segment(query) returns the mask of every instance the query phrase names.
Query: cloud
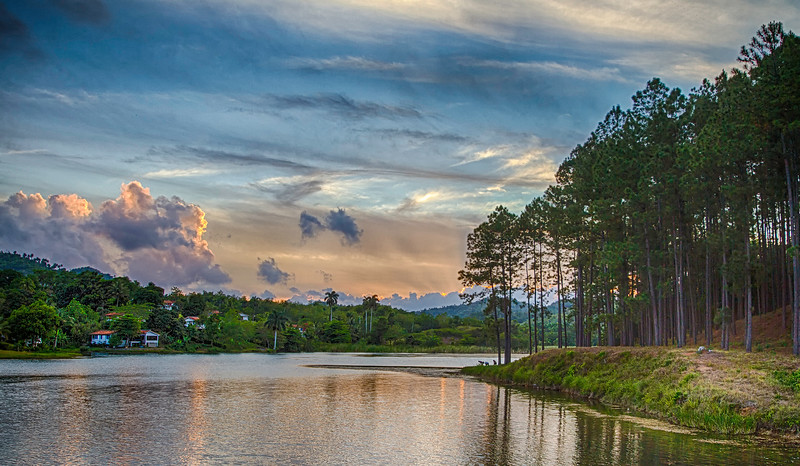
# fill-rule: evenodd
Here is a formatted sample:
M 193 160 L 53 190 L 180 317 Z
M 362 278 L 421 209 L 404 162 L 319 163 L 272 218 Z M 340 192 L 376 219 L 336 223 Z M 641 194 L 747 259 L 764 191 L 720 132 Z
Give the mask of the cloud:
M 326 292 L 332 291 L 332 288 L 327 288 L 320 290 L 306 290 L 304 291 L 293 287 L 290 291 L 294 294 L 289 300 L 289 301 L 303 304 L 316 301 L 324 301 Z M 336 291 L 339 295 L 338 304 L 343 306 L 361 304 L 362 302 L 362 297 L 349 294 L 343 291 Z
M 348 245 L 352 245 L 359 242 L 363 231 L 359 229 L 354 219 L 350 216 L 342 209 L 338 209 L 335 211 L 330 211 L 326 218 L 327 226 L 329 230 L 343 234 L 342 243 Z
M 209 168 L 193 167 L 194 168 L 172 169 L 164 169 L 146 173 L 147 174 L 141 175 L 146 178 L 164 178 L 171 179 L 169 178 L 190 177 L 221 174 L 222 170 Z
M 301 237 L 303 240 L 316 237 L 320 231 L 328 230 L 342 234 L 341 241 L 343 245 L 351 246 L 360 242 L 361 237 L 363 230 L 358 228 L 354 218 L 348 215 L 344 209 L 330 210 L 325 217 L 324 223 L 314 216 L 305 211 L 301 212 L 299 224 L 301 231 Z
M 267 288 L 265 291 L 258 296 L 262 299 L 272 300 L 276 298 L 276 295 L 269 290 Z
M 469 142 L 469 138 L 457 134 L 449 133 L 433 133 L 424 131 L 404 129 L 376 129 L 371 131 L 384 137 L 393 138 L 405 138 L 424 142 L 431 141 L 461 143 Z
M 462 301 L 458 292 L 442 293 L 427 293 L 420 296 L 412 292 L 407 299 L 395 293 L 390 297 L 382 298 L 381 302 L 391 306 L 409 311 L 416 311 L 460 304 Z
M 325 283 L 330 283 L 333 279 L 333 275 L 322 270 L 318 270 L 317 273 L 318 273 L 322 276 L 324 284 Z
M 283 271 L 277 266 L 274 258 L 268 258 L 261 262 L 258 267 L 257 276 L 264 281 L 271 285 L 282 284 L 286 284 L 292 275 Z
M 328 94 L 306 95 L 280 95 L 268 94 L 264 96 L 264 100 L 267 105 L 279 110 L 299 109 L 304 110 L 319 110 L 329 112 L 343 118 L 358 120 L 368 118 L 383 118 L 387 119 L 408 118 L 422 118 L 422 112 L 412 107 L 395 106 L 366 101 L 356 101 L 344 95 L 335 93 Z
M 198 206 L 186 203 L 178 197 L 152 197 L 148 188 L 143 187 L 138 181 L 122 185 L 118 199 L 104 201 L 100 208 L 95 210 L 89 201 L 75 194 L 55 194 L 46 199 L 38 193 L 29 195 L 19 192 L 0 205 L 0 247 L 7 249 L 28 250 L 70 267 L 90 266 L 127 275 L 136 280 L 156 282 L 165 286 L 218 285 L 230 282 L 231 278 L 214 261 L 214 255 L 203 237 L 207 224 L 204 213 Z
M 288 178 L 273 178 L 250 184 L 262 191 L 273 194 L 277 200 L 287 203 L 293 204 L 304 198 L 322 190 L 325 185 L 324 181 L 316 179 L 307 180 L 303 177 L 292 177 Z
M 23 22 L 7 9 L 3 3 L 0 3 L 0 53 L 11 52 L 18 52 L 30 59 L 42 58 L 43 54 L 35 45 L 28 28 L 26 24 Z
M 324 230 L 325 226 L 320 222 L 318 218 L 304 211 L 300 215 L 299 225 L 301 230 L 301 238 L 304 239 L 313 238 L 317 236 L 318 232 Z
M 229 167 L 233 165 L 246 166 L 264 166 L 289 169 L 301 172 L 315 171 L 314 167 L 283 158 L 277 158 L 255 153 L 241 153 L 182 145 L 171 147 L 153 147 L 148 150 L 148 155 L 158 157 L 178 155 L 195 157 L 204 161 Z M 286 147 L 278 145 L 266 145 L 265 150 L 284 153 L 289 151 Z M 315 154 L 301 154 L 313 156 Z M 195 169 L 202 171 L 206 169 Z
M 93 24 L 101 24 L 106 22 L 111 17 L 106 7 L 102 0 L 50 0 L 51 3 L 58 8 L 74 21 Z
M 394 71 L 404 69 L 406 65 L 394 62 L 388 62 L 373 60 L 362 57 L 349 56 L 343 57 L 337 56 L 332 58 L 322 59 L 293 59 L 288 62 L 289 66 L 304 69 L 319 71 L 333 69 L 337 69 L 363 71 Z
M 590 68 L 567 65 L 550 61 L 532 62 L 507 62 L 496 60 L 466 60 L 462 63 L 468 66 L 494 68 L 496 69 L 529 73 L 544 73 L 569 77 L 583 80 L 600 81 L 615 81 L 625 83 L 629 81 L 621 74 L 619 69 L 615 67 L 610 67 Z

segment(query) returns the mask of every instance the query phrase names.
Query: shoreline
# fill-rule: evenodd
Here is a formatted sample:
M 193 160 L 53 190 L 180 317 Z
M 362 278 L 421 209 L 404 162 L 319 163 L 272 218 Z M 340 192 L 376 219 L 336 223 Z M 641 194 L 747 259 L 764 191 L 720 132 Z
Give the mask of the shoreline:
M 699 354 L 692 350 L 668 348 L 593 347 L 587 348 L 549 349 L 502 366 L 475 366 L 463 368 L 462 372 L 483 381 L 517 388 L 556 391 L 585 400 L 593 400 L 612 407 L 619 407 L 676 425 L 718 434 L 755 436 L 778 440 L 784 443 L 800 444 L 800 394 L 779 382 L 775 374 L 780 371 L 800 371 L 800 362 L 792 356 L 760 353 L 746 353 L 734 350 Z

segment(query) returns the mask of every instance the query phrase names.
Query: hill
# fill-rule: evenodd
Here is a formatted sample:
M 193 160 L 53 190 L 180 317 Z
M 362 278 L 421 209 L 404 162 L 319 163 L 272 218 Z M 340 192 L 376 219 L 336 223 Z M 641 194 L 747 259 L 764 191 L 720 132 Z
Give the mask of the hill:
M 42 259 L 26 253 L 20 254 L 15 251 L 14 252 L 0 251 L 0 270 L 14 270 L 27 276 L 37 270 L 64 270 L 60 264 L 50 263 L 48 259 Z
M 483 311 L 486 307 L 488 298 L 468 304 L 461 304 L 421 310 L 419 312 L 428 314 L 434 316 L 441 314 L 445 314 L 451 317 L 458 317 L 462 318 L 469 317 L 483 319 L 484 315 Z M 526 323 L 528 318 L 527 311 L 527 304 L 514 300 L 512 304 L 512 319 L 517 322 L 522 323 Z M 547 311 L 547 316 L 555 316 L 557 311 L 557 302 L 553 302 L 546 307 Z M 566 302 L 567 309 L 571 307 L 571 303 Z

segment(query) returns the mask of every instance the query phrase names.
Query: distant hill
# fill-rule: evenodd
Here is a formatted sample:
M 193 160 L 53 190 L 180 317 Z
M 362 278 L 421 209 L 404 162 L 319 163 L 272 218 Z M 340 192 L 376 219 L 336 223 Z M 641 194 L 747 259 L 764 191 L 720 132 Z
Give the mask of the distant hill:
M 104 273 L 94 268 L 87 266 L 83 266 L 85 267 L 75 268 L 70 270 L 70 272 L 76 273 L 78 274 L 84 272 L 94 272 L 100 274 L 104 279 L 109 280 L 110 280 L 114 278 L 114 276 L 106 273 Z
M 14 270 L 27 276 L 37 270 L 64 270 L 60 264 L 50 263 L 48 259 L 42 259 L 26 253 L 20 254 L 15 251 L 14 252 L 0 251 L 0 270 Z
M 54 263 L 50 263 L 48 259 L 44 259 L 36 257 L 32 254 L 20 254 L 15 251 L 14 252 L 0 251 L 0 270 L 13 270 L 28 275 L 37 270 L 65 270 L 61 264 Z M 79 268 L 71 269 L 70 272 L 79 273 L 87 271 L 95 272 L 99 274 L 105 279 L 109 280 L 114 278 L 114 276 L 100 271 L 91 267 L 85 266 Z
M 425 309 L 420 311 L 427 314 L 435 316 L 443 313 L 451 317 L 456 316 L 463 318 L 468 317 L 474 317 L 482 320 L 485 317 L 483 311 L 486 306 L 487 298 L 470 304 L 464 304 Z M 527 307 L 526 303 L 522 303 L 515 300 L 512 305 L 512 319 L 520 323 L 527 322 Z M 557 303 L 555 302 L 548 305 L 547 309 L 551 315 L 555 315 L 557 310 Z M 571 307 L 571 303 L 567 302 L 567 308 Z

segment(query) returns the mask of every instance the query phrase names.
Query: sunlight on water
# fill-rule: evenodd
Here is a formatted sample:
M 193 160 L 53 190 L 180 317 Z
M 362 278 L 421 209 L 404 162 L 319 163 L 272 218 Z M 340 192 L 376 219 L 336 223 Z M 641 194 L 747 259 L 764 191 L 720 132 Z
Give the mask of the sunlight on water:
M 607 464 L 668 463 L 786 464 L 799 458 L 793 449 L 760 448 L 678 432 L 654 430 L 628 416 L 604 413 L 567 399 L 506 389 L 464 378 L 427 377 L 399 372 L 310 368 L 306 364 L 374 365 L 377 358 L 382 365 L 451 366 L 474 364 L 476 358 L 436 357 L 404 357 L 366 358 L 356 355 L 192 355 L 119 357 L 66 361 L 0 361 L 0 447 L 5 463 L 34 464 L 221 464 Z

